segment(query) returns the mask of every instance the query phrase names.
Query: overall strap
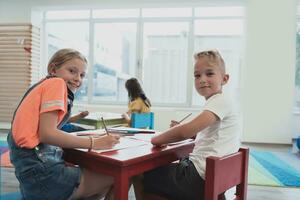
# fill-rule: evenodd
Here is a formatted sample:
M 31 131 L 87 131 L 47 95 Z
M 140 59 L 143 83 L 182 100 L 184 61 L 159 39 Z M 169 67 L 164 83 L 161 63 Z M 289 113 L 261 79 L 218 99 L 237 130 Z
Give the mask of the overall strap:
M 57 127 L 59 129 L 60 129 L 64 126 L 62 125 L 65 125 L 70 117 L 71 113 L 71 109 L 73 106 L 74 97 L 74 93 L 68 88 L 67 87 L 68 97 L 67 108 L 67 112 L 62 120 Z
M 69 117 L 70 117 L 71 109 L 73 105 L 74 95 L 72 91 L 68 88 L 67 87 L 68 91 L 68 99 L 67 112 L 62 120 L 58 126 L 58 128 L 60 128 L 67 122 Z M 15 118 L 16 113 L 21 104 L 27 95 L 36 87 L 46 80 L 50 78 L 54 78 L 56 76 L 47 76 L 46 78 L 36 83 L 29 88 L 24 95 L 18 105 L 14 112 L 13 117 L 11 123 L 11 130 L 12 128 L 13 122 Z

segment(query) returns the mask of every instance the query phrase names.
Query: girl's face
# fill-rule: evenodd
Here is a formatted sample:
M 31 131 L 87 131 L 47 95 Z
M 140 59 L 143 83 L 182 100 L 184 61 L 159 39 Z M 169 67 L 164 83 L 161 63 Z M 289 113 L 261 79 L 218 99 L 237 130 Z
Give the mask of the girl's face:
M 86 71 L 86 63 L 80 59 L 76 58 L 74 58 L 55 68 L 55 67 L 52 69 L 51 74 L 61 78 L 65 80 L 66 83 L 68 88 L 73 92 L 75 93 L 80 87 L 82 84 L 83 78 L 85 77 Z
M 194 69 L 194 82 L 195 88 L 199 94 L 207 99 L 215 94 L 223 92 L 222 91 L 222 85 L 226 84 L 229 78 L 229 75 L 223 73 L 220 67 L 218 66 L 212 66 L 207 62 L 206 58 L 199 58 L 195 64 Z

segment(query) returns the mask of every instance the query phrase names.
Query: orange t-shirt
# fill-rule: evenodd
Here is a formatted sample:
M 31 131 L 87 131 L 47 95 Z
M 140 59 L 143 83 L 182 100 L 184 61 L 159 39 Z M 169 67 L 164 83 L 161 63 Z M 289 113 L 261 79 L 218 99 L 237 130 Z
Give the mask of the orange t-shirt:
M 17 111 L 13 122 L 12 129 L 12 134 L 15 142 L 18 146 L 28 148 L 33 148 L 37 146 L 40 142 L 38 134 L 40 114 L 45 112 L 58 111 L 58 118 L 57 125 L 61 122 L 64 116 L 67 112 L 67 88 L 66 84 L 64 80 L 60 78 L 51 78 L 46 80 L 45 80 L 34 88 L 24 99 Z

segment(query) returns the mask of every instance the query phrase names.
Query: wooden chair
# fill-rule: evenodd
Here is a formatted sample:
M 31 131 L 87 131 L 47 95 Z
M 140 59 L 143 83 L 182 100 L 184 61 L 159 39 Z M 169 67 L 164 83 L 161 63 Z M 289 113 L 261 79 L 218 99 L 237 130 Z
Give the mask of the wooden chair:
M 136 128 L 145 128 L 154 129 L 154 113 L 152 112 L 148 112 L 150 113 L 132 113 L 131 116 L 131 127 Z
M 206 172 L 205 177 L 206 175 L 205 186 L 205 200 L 221 200 L 222 198 L 221 194 L 233 187 L 236 186 L 235 200 L 247 200 L 247 184 L 248 172 L 249 148 L 240 148 L 238 152 L 222 157 L 213 157 L 213 156 L 206 158 Z M 146 199 L 157 200 L 167 200 L 166 198 L 159 196 L 155 194 L 146 194 Z
M 248 172 L 249 148 L 240 148 L 238 152 L 222 157 L 208 157 L 206 160 L 206 165 L 205 196 L 205 200 L 218 200 L 218 196 L 227 190 L 235 186 L 236 186 L 236 191 L 235 195 L 237 200 L 246 200 L 247 196 L 247 184 Z

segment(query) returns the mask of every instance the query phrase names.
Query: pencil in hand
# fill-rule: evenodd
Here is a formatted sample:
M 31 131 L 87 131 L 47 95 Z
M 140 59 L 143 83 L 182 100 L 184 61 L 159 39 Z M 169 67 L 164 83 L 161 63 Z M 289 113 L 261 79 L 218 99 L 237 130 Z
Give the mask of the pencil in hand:
M 107 135 L 109 135 L 109 133 L 103 118 L 102 116 L 101 119 L 102 122 Z
M 189 116 L 193 114 L 191 113 L 188 114 L 183 118 L 179 121 L 177 122 L 180 123 L 182 122 L 189 117 Z
M 180 120 L 179 121 L 171 120 L 170 128 L 171 128 L 178 125 L 190 116 L 192 113 L 190 113 L 188 114 Z

